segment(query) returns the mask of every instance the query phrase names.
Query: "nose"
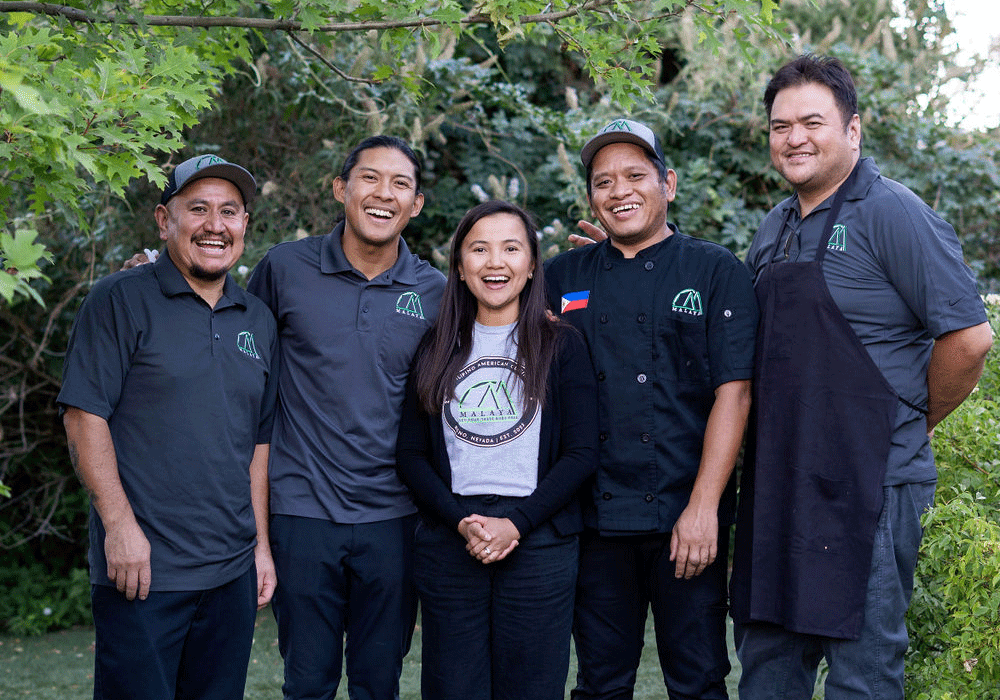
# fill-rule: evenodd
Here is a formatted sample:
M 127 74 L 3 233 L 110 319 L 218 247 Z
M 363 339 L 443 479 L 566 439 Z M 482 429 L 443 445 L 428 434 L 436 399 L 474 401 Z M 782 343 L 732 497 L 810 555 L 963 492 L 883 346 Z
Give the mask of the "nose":
M 794 124 L 789 127 L 787 139 L 789 146 L 798 146 L 804 144 L 807 140 L 807 131 L 803 125 Z
M 212 209 L 206 217 L 204 223 L 204 230 L 215 233 L 224 231 L 225 227 L 222 215 L 220 211 L 216 209 Z
M 615 178 L 612 184 L 610 195 L 613 198 L 619 199 L 628 195 L 632 190 L 631 184 L 628 178 Z
M 491 248 L 488 253 L 487 262 L 487 267 L 494 268 L 501 267 L 503 263 L 501 250 L 497 248 Z
M 392 188 L 390 179 L 386 178 L 380 178 L 375 189 L 375 196 L 384 200 L 388 200 L 393 198 Z

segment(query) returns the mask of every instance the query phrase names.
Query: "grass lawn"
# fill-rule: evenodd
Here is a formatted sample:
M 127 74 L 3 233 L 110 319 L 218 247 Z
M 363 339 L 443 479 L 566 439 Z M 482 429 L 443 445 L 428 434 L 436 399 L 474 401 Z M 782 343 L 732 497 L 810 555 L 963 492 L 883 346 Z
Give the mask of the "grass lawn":
M 27 698 L 42 700 L 90 700 L 92 695 L 93 651 L 93 629 L 81 628 L 37 637 L 23 638 L 0 636 L 0 699 Z M 281 696 L 282 663 L 277 648 L 276 629 L 271 611 L 267 608 L 259 614 L 249 669 L 245 699 L 250 700 L 279 700 Z M 635 696 L 637 700 L 650 700 L 666 696 L 659 670 L 650 623 L 647 629 L 645 646 Z M 401 681 L 400 700 L 419 700 L 419 660 L 420 630 L 419 625 L 414 635 L 413 648 L 405 660 Z M 738 670 L 729 675 L 730 696 L 735 699 Z M 570 678 L 567 683 L 567 696 L 575 675 L 575 659 L 571 658 Z M 347 700 L 346 686 L 342 681 L 337 700 Z M 737 667 L 730 634 L 730 648 L 733 665 Z

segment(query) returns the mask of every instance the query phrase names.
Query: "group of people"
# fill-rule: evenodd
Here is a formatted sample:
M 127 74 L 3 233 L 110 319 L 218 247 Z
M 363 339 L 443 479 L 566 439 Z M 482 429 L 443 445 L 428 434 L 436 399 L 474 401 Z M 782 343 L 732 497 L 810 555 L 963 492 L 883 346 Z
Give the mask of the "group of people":
M 421 690 L 425 700 L 555 700 L 564 696 L 572 636 L 579 664 L 573 699 L 632 698 L 650 608 L 664 683 L 671 700 L 726 699 L 726 614 L 734 618 L 742 700 L 811 698 L 819 660 L 827 658 L 827 699 L 902 698 L 905 619 L 921 532 L 919 516 L 933 498 L 935 474 L 928 433 L 974 389 L 993 337 L 954 229 L 861 154 L 861 126 L 852 77 L 837 60 L 803 55 L 779 69 L 765 92 L 772 164 L 795 191 L 763 220 L 744 264 L 723 247 L 683 234 L 667 218 L 678 182 L 652 129 L 631 119 L 615 120 L 587 141 L 581 152 L 589 202 L 600 227 L 583 224 L 577 247 L 542 264 L 534 218 L 515 204 L 491 200 L 466 212 L 453 237 L 447 278 L 408 250 L 401 234 L 423 206 L 420 161 L 404 140 L 373 136 L 353 148 L 332 188 L 345 214 L 328 235 L 277 244 L 256 267 L 244 292 L 227 273 L 241 255 L 256 184 L 249 171 L 214 156 L 197 156 L 175 167 L 154 214 L 165 249 L 154 262 L 111 275 L 95 284 L 80 308 L 67 353 L 60 402 L 74 467 L 91 496 L 90 569 L 96 636 L 94 698 L 242 699 L 256 610 L 271 602 L 284 664 L 284 698 L 333 700 L 346 658 L 348 694 L 354 700 L 395 699 L 419 604 L 422 628 Z M 727 582 L 729 532 L 736 521 L 732 580 Z M 738 510 L 735 462 L 744 448 Z

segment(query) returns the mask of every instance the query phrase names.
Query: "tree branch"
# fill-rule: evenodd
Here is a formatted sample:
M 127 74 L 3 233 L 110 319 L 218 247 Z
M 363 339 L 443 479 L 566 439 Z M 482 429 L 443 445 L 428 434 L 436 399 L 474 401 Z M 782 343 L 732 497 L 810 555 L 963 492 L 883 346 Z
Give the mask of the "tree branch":
M 141 22 L 149 26 L 188 27 L 226 27 L 293 32 L 303 30 L 303 23 L 293 20 L 245 17 L 169 15 L 144 15 Z M 139 21 L 128 14 L 112 13 L 102 16 L 72 7 L 52 3 L 0 1 L 0 13 L 23 12 L 62 17 L 71 21 L 95 24 L 109 24 L 114 23 L 138 25 Z M 331 23 L 313 28 L 312 31 L 330 33 L 413 28 L 427 28 L 449 24 L 441 20 L 426 17 L 406 20 Z M 545 12 L 519 17 L 520 24 L 556 23 L 584 12 L 593 11 L 612 4 L 614 0 L 587 0 L 578 6 L 558 12 Z M 456 23 L 463 25 L 483 25 L 493 23 L 488 15 L 475 14 L 464 17 Z

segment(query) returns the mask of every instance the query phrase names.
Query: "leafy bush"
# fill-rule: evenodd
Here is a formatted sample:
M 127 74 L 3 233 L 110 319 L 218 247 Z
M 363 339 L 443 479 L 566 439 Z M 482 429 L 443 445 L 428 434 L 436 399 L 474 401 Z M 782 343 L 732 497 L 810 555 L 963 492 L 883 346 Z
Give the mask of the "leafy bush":
M 91 624 L 90 605 L 90 585 L 87 569 L 73 568 L 66 577 L 55 576 L 42 563 L 35 563 L 29 566 L 11 567 L 0 570 L 0 587 L 6 591 L 6 595 L 0 599 L 0 620 L 4 620 L 5 632 L 16 635 L 36 635 L 81 624 Z
M 999 698 L 1000 690 L 1000 455 L 997 444 L 1000 427 L 1000 347 L 993 347 L 980 385 L 970 398 L 935 430 L 934 444 L 939 477 L 936 504 L 924 517 L 925 532 L 918 564 L 914 598 L 907 618 L 912 642 L 907 663 L 907 700 L 948 700 L 962 698 Z M 1000 331 L 1000 301 L 987 305 L 995 335 Z

